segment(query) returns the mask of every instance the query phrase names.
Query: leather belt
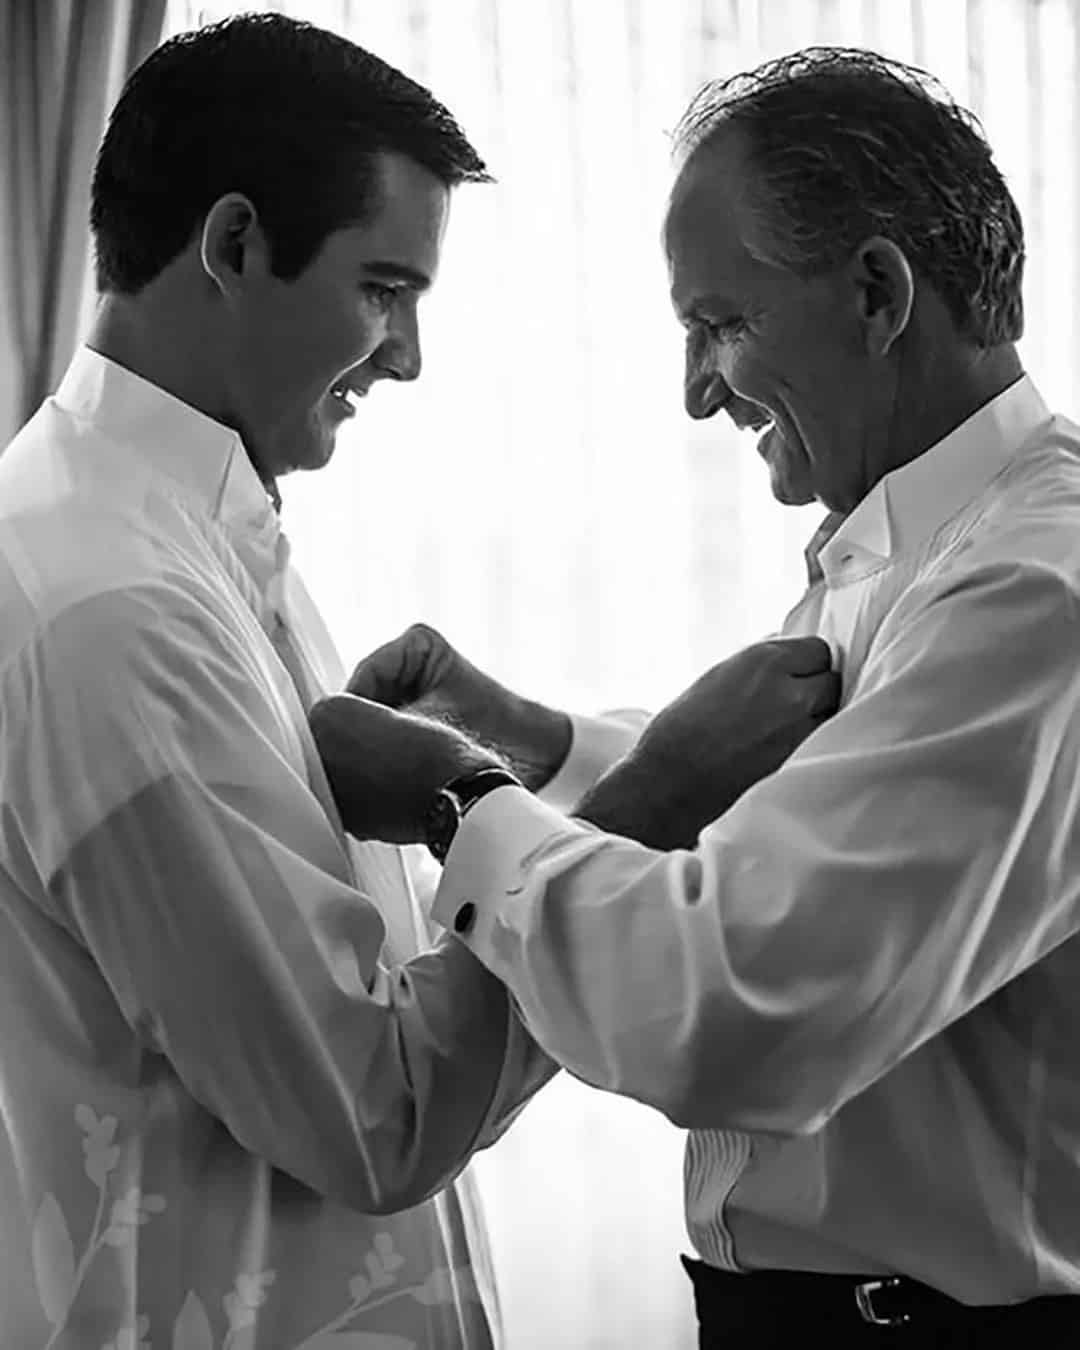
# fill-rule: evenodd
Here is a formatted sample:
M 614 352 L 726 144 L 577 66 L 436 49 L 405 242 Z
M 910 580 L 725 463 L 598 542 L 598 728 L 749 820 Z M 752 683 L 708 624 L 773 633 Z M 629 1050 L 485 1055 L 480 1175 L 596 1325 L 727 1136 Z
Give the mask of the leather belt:
M 714 1320 L 718 1328 L 734 1319 L 740 1326 L 758 1322 L 767 1326 L 811 1327 L 822 1320 L 836 1327 L 864 1328 L 871 1338 L 874 1329 L 894 1332 L 984 1326 L 1015 1327 L 1017 1332 L 1049 1326 L 1074 1326 L 1080 1350 L 1080 1297 L 1045 1296 L 1010 1305 L 967 1305 L 913 1279 L 897 1276 L 880 1277 L 780 1271 L 758 1271 L 742 1274 L 721 1271 L 700 1261 L 681 1258 L 694 1284 L 699 1316 L 703 1326 Z

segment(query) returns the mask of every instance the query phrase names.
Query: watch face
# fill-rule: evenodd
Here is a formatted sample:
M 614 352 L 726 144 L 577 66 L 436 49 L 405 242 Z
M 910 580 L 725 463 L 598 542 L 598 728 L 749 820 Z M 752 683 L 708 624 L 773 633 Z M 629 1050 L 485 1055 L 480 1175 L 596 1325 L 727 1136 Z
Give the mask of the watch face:
M 430 850 L 440 862 L 444 859 L 456 833 L 459 821 L 458 805 L 454 797 L 443 789 L 439 789 L 429 810 L 426 821 L 426 841 Z

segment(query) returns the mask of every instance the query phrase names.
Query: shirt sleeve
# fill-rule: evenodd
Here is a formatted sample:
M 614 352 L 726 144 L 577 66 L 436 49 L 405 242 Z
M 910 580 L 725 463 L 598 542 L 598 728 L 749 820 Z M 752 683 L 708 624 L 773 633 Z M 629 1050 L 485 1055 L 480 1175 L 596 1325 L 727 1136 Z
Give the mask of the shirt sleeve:
M 560 769 L 538 794 L 541 800 L 561 811 L 569 811 L 605 772 L 635 744 L 649 717 L 645 711 L 634 709 L 619 709 L 597 716 L 571 715 L 572 736 L 570 749 Z
M 481 1140 L 553 1071 L 514 1024 L 505 990 L 464 947 L 444 937 L 434 949 L 392 969 L 379 964 L 384 928 L 376 907 L 355 889 L 341 838 L 306 781 L 302 726 L 283 705 L 267 665 L 257 660 L 214 604 L 161 585 L 95 597 L 57 618 L 9 669 L 1 709 L 8 781 L 25 784 L 3 825 L 20 839 L 26 884 L 94 961 L 127 1020 L 147 1048 L 166 1056 L 192 1096 L 218 1117 L 242 1145 L 321 1193 L 366 1212 L 390 1212 L 416 1204 L 452 1180 Z
M 852 701 L 811 736 L 787 762 L 702 833 L 696 850 L 661 853 L 574 823 L 515 788 L 493 792 L 469 814 L 450 852 L 434 911 L 507 984 L 536 1039 L 560 1063 L 594 1085 L 650 1102 L 680 1125 L 795 1134 L 814 1132 L 844 1103 L 1080 929 L 1076 767 L 1080 753 L 1080 630 L 1075 589 L 1063 571 L 1035 563 L 983 562 L 955 577 L 915 585 L 881 628 Z

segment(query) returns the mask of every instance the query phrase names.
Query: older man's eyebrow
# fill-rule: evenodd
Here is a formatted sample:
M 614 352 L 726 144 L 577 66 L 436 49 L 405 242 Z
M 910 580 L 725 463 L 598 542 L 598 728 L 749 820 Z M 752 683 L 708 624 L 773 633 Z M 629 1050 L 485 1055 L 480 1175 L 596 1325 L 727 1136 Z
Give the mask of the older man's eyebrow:
M 670 301 L 675 315 L 680 324 L 685 326 L 696 320 L 699 316 L 698 301 L 694 300 L 683 303 L 673 290 L 670 294 Z
M 675 314 L 680 324 L 687 327 L 692 324 L 700 322 L 707 317 L 706 310 L 709 306 L 709 301 L 699 297 L 688 301 L 684 304 L 680 304 L 676 296 L 672 292 L 671 301 Z
M 408 265 L 392 261 L 375 260 L 363 264 L 364 271 L 371 276 L 390 281 L 399 281 L 404 282 L 417 291 L 426 291 L 432 286 L 432 278 L 424 273 Z
M 722 323 L 734 318 L 745 312 L 745 304 L 738 302 L 729 294 L 714 292 L 706 295 L 699 295 L 688 301 L 680 308 L 673 293 L 672 302 L 676 313 L 683 325 L 697 322 Z

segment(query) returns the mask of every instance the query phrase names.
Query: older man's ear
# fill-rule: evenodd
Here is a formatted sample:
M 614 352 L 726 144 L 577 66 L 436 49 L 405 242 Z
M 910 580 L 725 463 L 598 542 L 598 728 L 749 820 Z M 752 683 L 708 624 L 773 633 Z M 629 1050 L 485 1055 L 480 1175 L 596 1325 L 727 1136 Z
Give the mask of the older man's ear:
M 874 236 L 863 242 L 852 257 L 849 272 L 853 285 L 853 294 L 863 331 L 866 350 L 869 355 L 880 358 L 888 355 L 897 340 L 905 331 L 911 318 L 915 297 L 915 278 L 910 264 L 902 249 L 893 241 L 881 236 Z

